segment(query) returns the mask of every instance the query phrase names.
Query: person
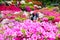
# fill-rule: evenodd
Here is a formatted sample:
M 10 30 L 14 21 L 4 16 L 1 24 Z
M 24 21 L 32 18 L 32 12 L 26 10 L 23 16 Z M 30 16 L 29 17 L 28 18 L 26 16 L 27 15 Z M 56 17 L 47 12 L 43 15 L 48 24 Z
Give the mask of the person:
M 0 23 L 3 19 L 3 15 L 1 14 L 1 10 L 0 12 Z
M 38 13 L 34 13 L 29 16 L 31 16 L 31 20 L 37 20 L 38 16 L 39 18 Z

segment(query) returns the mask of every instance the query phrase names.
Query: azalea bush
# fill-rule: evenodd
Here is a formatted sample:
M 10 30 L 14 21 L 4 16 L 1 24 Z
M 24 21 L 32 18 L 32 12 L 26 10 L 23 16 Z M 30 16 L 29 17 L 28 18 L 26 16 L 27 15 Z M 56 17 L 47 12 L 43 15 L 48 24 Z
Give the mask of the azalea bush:
M 53 11 L 44 10 L 46 11 L 44 12 L 43 10 L 43 14 L 47 15 L 47 18 L 50 19 L 51 18 L 55 21 L 60 21 L 60 20 L 59 16 L 60 18 L 59 14 L 60 16 L 59 12 Z M 51 17 L 50 18 L 50 16 L 51 16 Z
M 53 24 L 48 22 L 40 22 L 42 23 L 38 22 L 34 22 L 28 19 L 29 20 L 26 20 L 23 22 L 22 23 L 14 20 L 6 20 L 10 22 L 5 23 L 1 22 L 0 27 L 0 40 L 5 40 L 3 39 L 8 40 L 46 40 L 44 39 L 49 40 L 55 40 L 57 35 L 58 30 L 56 25 Z
M 34 10 L 32 11 L 32 9 L 34 9 L 33 4 L 31 4 L 31 2 L 27 4 L 27 3 L 24 2 L 23 0 L 24 4 L 22 4 L 20 5 L 22 9 L 23 8 L 23 9 L 26 9 L 27 11 L 23 11 L 18 8 L 12 5 L 8 7 L 4 7 L 2 8 L 3 11 L 1 11 L 1 15 L 0 15 L 0 18 L 1 20 L 0 20 L 0 40 L 59 40 L 60 39 L 60 22 L 59 21 L 60 21 L 60 15 L 59 12 L 55 11 L 52 9 L 53 7 L 50 8 L 50 6 L 44 9 L 43 7 L 41 10 Z M 30 17 L 30 14 L 33 14 L 34 13 L 34 16 L 35 14 L 38 14 L 38 18 L 37 19 L 39 19 L 40 18 L 39 22 L 35 20 L 32 21 L 32 20 L 30 20 L 30 18 L 28 19 L 28 17 Z M 37 4 L 39 4 L 37 3 Z M 22 3 L 22 2 L 21 2 Z M 1 8 L 1 7 L 0 7 Z M 6 8 L 6 9 L 5 9 Z M 22 11 L 22 12 L 21 11 Z M 27 12 L 28 11 L 28 12 Z
M 1 6 L 0 7 L 0 11 L 8 11 L 6 10 L 13 11 L 20 11 L 22 10 L 14 5 L 7 6 L 3 5 Z
M 31 2 L 25 2 L 24 0 L 19 3 L 21 3 L 20 8 L 28 11 L 29 13 L 29 10 L 35 9 L 34 8 L 34 4 Z M 28 10 L 26 9 L 27 7 L 28 9 Z
M 60 13 L 56 11 L 55 12 L 53 7 L 53 9 L 51 8 L 44 8 L 40 10 L 36 10 L 33 12 L 39 14 L 40 21 L 42 19 L 43 22 L 44 20 L 47 21 L 58 22 L 60 21 Z M 55 8 L 55 10 L 56 10 L 56 9 Z

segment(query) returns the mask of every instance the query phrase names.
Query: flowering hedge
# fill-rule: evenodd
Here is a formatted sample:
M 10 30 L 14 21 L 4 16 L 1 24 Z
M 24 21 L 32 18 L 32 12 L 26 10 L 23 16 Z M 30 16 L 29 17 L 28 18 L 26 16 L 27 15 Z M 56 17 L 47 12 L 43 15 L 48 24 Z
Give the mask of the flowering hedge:
M 0 11 L 4 11 L 2 10 L 7 11 L 5 10 L 14 11 L 20 11 L 22 10 L 17 7 L 13 5 L 7 6 L 3 5 L 1 6 L 0 7 Z
M 7 20 L 8 22 L 7 23 L 1 22 L 0 29 L 0 40 L 5 40 L 3 39 L 8 40 L 45 40 L 43 39 L 51 40 L 55 40 L 57 35 L 58 30 L 56 25 L 53 24 L 48 22 L 40 22 L 42 23 L 38 22 L 34 22 L 28 19 L 29 20 L 25 20 L 23 23 L 13 20 Z

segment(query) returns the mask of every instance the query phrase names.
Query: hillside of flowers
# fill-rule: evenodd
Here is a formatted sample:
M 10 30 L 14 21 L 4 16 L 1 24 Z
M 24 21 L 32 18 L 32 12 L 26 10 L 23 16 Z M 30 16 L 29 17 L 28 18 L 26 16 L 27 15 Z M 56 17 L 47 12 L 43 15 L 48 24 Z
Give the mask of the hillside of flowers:
M 23 1 L 17 2 L 17 3 L 16 5 L 14 0 L 14 2 L 2 2 L 0 5 L 0 40 L 60 40 L 60 12 L 59 7 L 56 7 L 52 6 L 54 7 L 50 6 L 51 7 L 47 6 L 42 8 L 42 4 L 43 5 L 41 2 L 37 1 L 33 1 L 29 0 L 30 1 L 26 0 L 27 1 L 21 0 Z

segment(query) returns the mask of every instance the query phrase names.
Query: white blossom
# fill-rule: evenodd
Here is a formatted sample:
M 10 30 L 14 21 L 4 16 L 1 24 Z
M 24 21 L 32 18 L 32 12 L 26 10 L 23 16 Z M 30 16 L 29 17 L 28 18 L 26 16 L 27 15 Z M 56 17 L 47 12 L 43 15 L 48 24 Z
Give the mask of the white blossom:
M 38 8 L 38 5 L 35 5 L 33 6 Z
M 23 4 L 26 4 L 24 0 L 23 0 L 19 3 Z
M 32 4 L 32 2 L 29 2 L 29 4 Z
M 4 20 L 0 23 L 2 24 L 9 23 L 9 19 L 2 19 Z
M 44 16 L 44 14 L 43 14 L 39 12 L 38 11 L 39 15 L 39 18 L 43 18 Z
M 31 11 L 30 14 L 34 13 L 34 11 Z
M 19 12 L 15 12 L 14 14 L 19 14 L 21 12 L 17 11 Z
M 43 7 L 39 6 L 37 7 L 41 8 Z

